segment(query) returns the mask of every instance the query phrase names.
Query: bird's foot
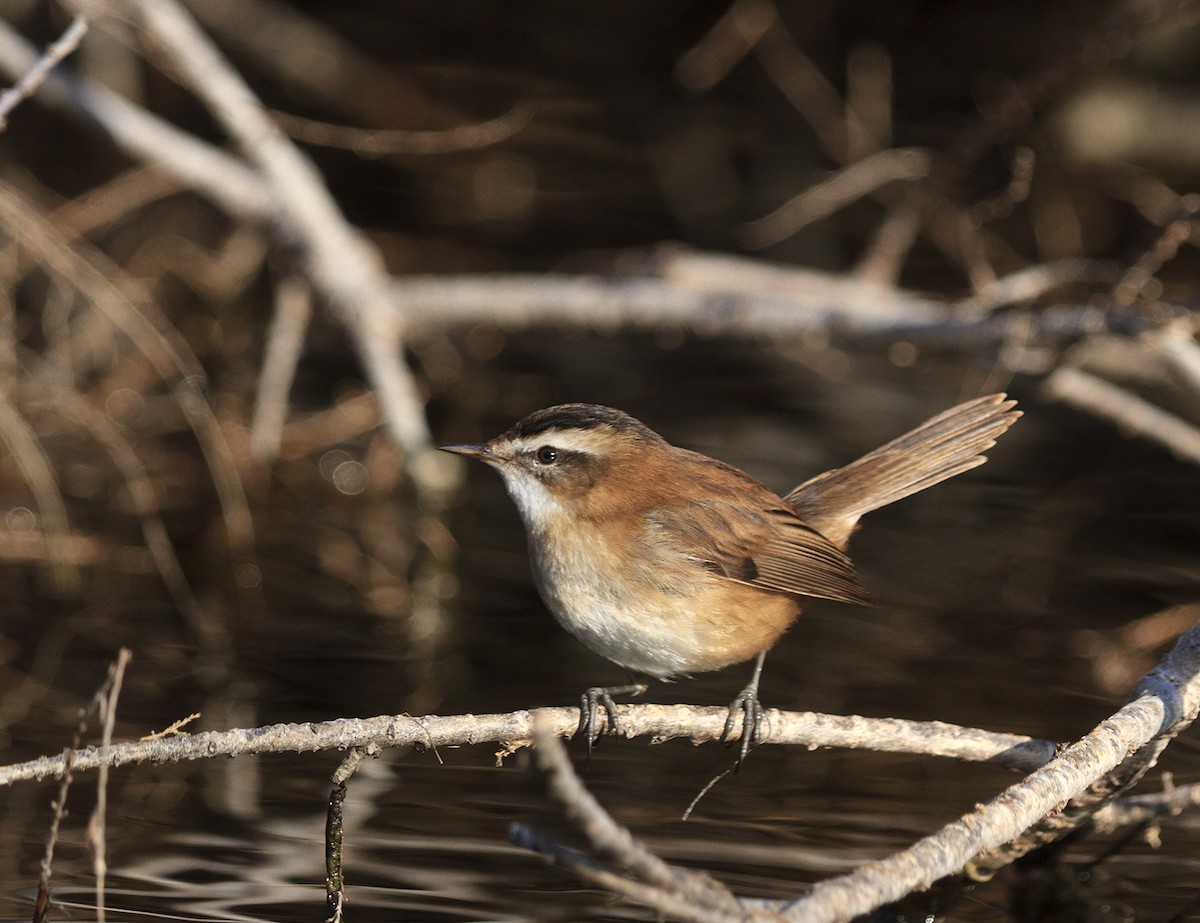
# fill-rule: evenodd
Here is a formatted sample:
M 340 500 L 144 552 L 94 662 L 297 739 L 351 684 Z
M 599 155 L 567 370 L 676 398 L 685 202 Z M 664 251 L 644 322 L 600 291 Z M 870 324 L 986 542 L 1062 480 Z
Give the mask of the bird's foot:
M 738 770 L 751 749 L 761 743 L 763 736 L 764 713 L 758 698 L 757 682 L 752 682 L 730 703 L 727 716 L 721 736 L 721 742 L 727 743 L 737 724 L 740 714 L 741 724 L 739 751 L 734 771 Z
M 632 683 L 615 687 L 595 687 L 587 689 L 581 697 L 580 718 L 576 734 L 584 736 L 589 752 L 603 733 L 613 734 L 617 733 L 617 720 L 613 695 L 640 695 L 646 691 L 649 686 L 641 683 Z M 602 724 L 598 719 L 598 711 L 602 707 L 605 714 L 605 720 Z

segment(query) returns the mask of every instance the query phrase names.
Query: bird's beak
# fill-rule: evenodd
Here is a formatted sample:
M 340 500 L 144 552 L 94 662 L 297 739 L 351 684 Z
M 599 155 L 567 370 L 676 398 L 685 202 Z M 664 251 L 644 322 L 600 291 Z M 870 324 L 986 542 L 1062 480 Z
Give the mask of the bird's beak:
M 437 447 L 440 450 L 456 454 L 480 459 L 486 461 L 492 457 L 492 451 L 488 443 L 482 443 L 480 444 L 457 444 L 441 445 Z

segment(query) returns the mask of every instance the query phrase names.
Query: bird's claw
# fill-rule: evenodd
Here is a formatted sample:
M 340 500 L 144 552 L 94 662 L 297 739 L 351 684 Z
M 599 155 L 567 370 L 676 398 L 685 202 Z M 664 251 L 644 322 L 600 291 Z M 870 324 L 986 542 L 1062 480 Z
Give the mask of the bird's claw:
M 616 687 L 595 687 L 587 689 L 581 697 L 579 724 L 576 731 L 576 736 L 582 735 L 587 743 L 589 754 L 596 743 L 603 734 L 618 734 L 618 725 L 613 695 L 639 695 L 645 692 L 648 687 L 643 683 L 632 683 L 628 685 Z M 597 719 L 597 712 L 602 707 L 606 715 L 603 727 Z
M 763 739 L 763 727 L 764 713 L 757 696 L 757 689 L 747 687 L 729 704 L 728 713 L 720 739 L 722 743 L 732 743 L 729 738 L 737 724 L 740 713 L 742 723 L 738 756 L 735 766 L 736 772 L 752 747 L 756 747 Z
M 617 725 L 614 702 L 609 690 L 601 687 L 587 689 L 581 697 L 579 724 L 575 736 L 582 735 L 586 741 L 589 753 L 603 733 L 616 733 Z M 605 721 L 602 727 L 596 718 L 599 707 L 603 707 L 605 714 Z

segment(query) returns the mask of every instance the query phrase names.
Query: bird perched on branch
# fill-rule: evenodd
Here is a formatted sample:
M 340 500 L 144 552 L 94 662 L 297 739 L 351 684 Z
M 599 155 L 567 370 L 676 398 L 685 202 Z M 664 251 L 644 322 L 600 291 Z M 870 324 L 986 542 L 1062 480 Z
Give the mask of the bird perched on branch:
M 751 681 L 731 703 L 722 739 L 729 738 L 742 716 L 740 760 L 760 738 L 762 714 L 757 691 L 765 654 L 799 615 L 810 597 L 872 605 L 844 549 L 861 516 L 984 463 L 986 452 L 1020 415 L 1004 394 L 994 394 L 958 405 L 850 464 L 813 477 L 782 497 L 732 465 L 673 445 L 639 421 L 619 410 L 592 404 L 563 404 L 534 412 L 500 435 L 484 443 L 440 446 L 447 451 L 479 459 L 499 471 L 525 522 L 536 588 L 559 622 L 594 651 L 638 675 L 663 680 L 755 660 Z M 590 688 L 582 695 L 580 729 L 591 746 L 602 730 L 597 711 L 604 707 L 608 731 L 617 729 L 613 695 L 641 693 L 647 686 L 640 682 L 625 686 Z

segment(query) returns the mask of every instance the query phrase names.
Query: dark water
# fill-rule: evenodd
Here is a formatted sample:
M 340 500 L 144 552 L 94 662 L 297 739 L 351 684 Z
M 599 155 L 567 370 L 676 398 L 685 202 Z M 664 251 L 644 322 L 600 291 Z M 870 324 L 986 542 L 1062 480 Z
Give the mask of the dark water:
M 879 608 L 815 605 L 769 656 L 761 694 L 767 706 L 946 721 L 1061 740 L 1077 738 L 1114 709 L 1170 642 L 1130 650 L 1121 626 L 1196 596 L 1200 577 L 1200 473 L 1165 453 L 1040 398 L 1032 382 L 1011 383 L 1026 415 L 992 452 L 988 465 L 870 517 L 851 550 Z M 243 682 L 225 726 L 394 713 L 423 700 L 441 715 L 571 703 L 584 686 L 622 681 L 621 671 L 589 653 L 553 624 L 531 588 L 519 521 L 496 476 L 479 466 L 448 523 L 461 548 L 458 592 L 427 636 L 377 602 L 368 604 L 320 565 L 331 552 L 306 540 L 335 521 L 362 522 L 381 513 L 352 498 L 327 505 L 299 492 L 264 505 L 259 523 L 263 610 L 240 629 L 235 673 Z M 522 336 L 439 395 L 431 408 L 439 437 L 452 440 L 488 437 L 537 406 L 569 398 L 621 405 L 674 440 L 744 467 L 778 490 L 858 455 L 984 387 L 992 368 L 954 356 L 923 355 L 912 368 L 896 368 L 875 350 L 779 353 L 752 343 Z M 571 749 L 591 790 L 612 813 L 666 859 L 713 871 L 741 894 L 795 897 L 806 885 L 909 845 L 1015 780 L 1001 769 L 905 756 L 765 747 L 708 795 L 688 823 L 679 816 L 700 787 L 732 761 L 723 747 L 605 740 L 586 767 L 578 744 Z M 347 800 L 346 873 L 352 920 L 652 920 L 653 914 L 595 892 L 506 841 L 507 826 L 520 821 L 578 845 L 522 753 L 496 767 L 491 745 L 428 753 L 390 752 L 355 777 Z M 108 906 L 116 919 L 309 920 L 323 917 L 323 806 L 339 755 L 321 754 L 117 770 L 110 781 Z M 125 739 L 156 729 L 214 699 L 197 682 L 194 657 L 154 579 L 125 577 L 125 607 L 100 613 L 82 604 L 38 598 L 37 586 L 6 582 L 6 760 L 57 751 L 68 741 L 78 703 L 97 685 L 118 642 L 135 651 L 117 730 Z M 913 904 L 908 919 L 1184 920 L 1194 898 L 1200 835 L 1194 815 L 1164 821 L 1159 849 L 1138 838 L 1105 856 L 1115 840 L 1082 839 L 1054 864 Z M 27 783 L 0 791 L 1 916 L 27 919 L 55 786 Z M 55 919 L 90 919 L 94 897 L 84 834 L 94 776 L 77 780 L 55 865 Z M 736 668 L 650 690 L 650 701 L 724 704 L 743 685 L 749 670 Z M 1185 735 L 1161 764 L 1181 783 L 1200 780 L 1196 747 Z M 1016 910 L 1040 875 L 1056 901 Z M 407 515 L 400 500 L 385 515 Z

